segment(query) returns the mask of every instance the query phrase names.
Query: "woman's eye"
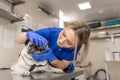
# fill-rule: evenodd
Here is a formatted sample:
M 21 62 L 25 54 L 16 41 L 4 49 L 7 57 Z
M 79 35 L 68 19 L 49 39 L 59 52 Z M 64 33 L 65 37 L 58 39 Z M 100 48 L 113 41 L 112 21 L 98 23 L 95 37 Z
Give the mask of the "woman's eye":
M 68 45 L 72 46 L 70 45 L 72 45 L 70 41 L 67 41 Z
M 68 42 L 67 41 L 68 45 L 72 45 Z
M 63 31 L 63 36 L 66 37 L 65 31 L 64 33 Z

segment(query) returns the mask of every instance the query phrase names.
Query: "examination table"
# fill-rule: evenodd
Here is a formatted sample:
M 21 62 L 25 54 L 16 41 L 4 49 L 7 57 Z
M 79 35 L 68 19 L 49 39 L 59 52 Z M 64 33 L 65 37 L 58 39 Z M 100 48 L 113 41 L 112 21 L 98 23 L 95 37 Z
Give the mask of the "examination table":
M 43 72 L 37 73 L 33 73 L 29 76 L 23 76 L 12 74 L 10 70 L 0 70 L 0 80 L 70 80 L 71 78 L 79 76 L 83 74 L 83 69 L 77 68 L 75 68 L 75 71 L 71 73 L 49 73 Z

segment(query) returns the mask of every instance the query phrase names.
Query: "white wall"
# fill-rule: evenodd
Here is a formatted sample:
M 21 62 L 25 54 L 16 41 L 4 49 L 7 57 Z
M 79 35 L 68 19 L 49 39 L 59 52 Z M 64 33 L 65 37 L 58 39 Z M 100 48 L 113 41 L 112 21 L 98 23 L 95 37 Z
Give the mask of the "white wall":
M 104 70 L 106 61 L 105 58 L 105 52 L 111 50 L 114 49 L 112 48 L 110 49 L 110 46 L 108 45 L 108 41 L 110 44 L 111 40 L 112 39 L 105 38 L 104 39 L 100 39 L 90 40 L 90 47 L 89 54 L 87 58 L 89 60 L 92 62 L 92 73 L 93 75 L 96 71 L 97 70 L 101 68 L 103 68 Z M 107 62 L 108 67 L 110 75 L 111 75 L 111 79 L 109 80 L 120 80 L 119 73 L 120 75 L 120 68 L 119 70 L 120 64 L 119 60 L 118 62 Z M 93 36 L 97 34 L 98 34 L 98 32 L 102 31 L 106 31 L 111 34 L 114 33 L 120 32 L 120 27 L 116 28 L 111 28 L 107 29 L 95 30 L 91 31 L 91 36 Z M 116 42 L 119 42 L 120 41 L 120 37 L 116 37 L 118 38 L 115 38 Z M 115 48 L 117 47 L 113 47 Z

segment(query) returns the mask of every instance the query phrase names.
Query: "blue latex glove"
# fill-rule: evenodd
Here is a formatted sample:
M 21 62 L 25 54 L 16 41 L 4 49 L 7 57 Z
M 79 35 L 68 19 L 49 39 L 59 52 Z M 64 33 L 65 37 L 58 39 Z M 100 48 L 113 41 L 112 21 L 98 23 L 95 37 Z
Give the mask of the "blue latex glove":
M 45 61 L 43 60 L 48 60 L 50 62 L 55 61 L 53 60 L 57 59 L 54 54 L 53 55 L 52 49 L 51 49 L 47 47 L 46 49 L 45 47 L 46 51 L 47 52 L 40 54 L 34 54 L 36 53 L 32 54 L 33 59 L 38 62 Z
M 39 35 L 38 34 L 31 31 L 30 31 L 26 33 L 26 37 L 29 39 L 32 44 L 36 44 L 36 46 L 39 46 L 43 48 L 44 49 L 47 45 L 48 41 L 43 37 Z

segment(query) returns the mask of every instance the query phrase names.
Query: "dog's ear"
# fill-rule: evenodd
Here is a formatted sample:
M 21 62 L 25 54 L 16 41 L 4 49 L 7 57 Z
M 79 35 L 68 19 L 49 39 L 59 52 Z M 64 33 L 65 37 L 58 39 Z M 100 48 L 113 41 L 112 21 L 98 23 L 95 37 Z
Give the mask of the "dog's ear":
M 30 41 L 28 38 L 25 43 L 25 45 L 29 45 L 28 44 Z

